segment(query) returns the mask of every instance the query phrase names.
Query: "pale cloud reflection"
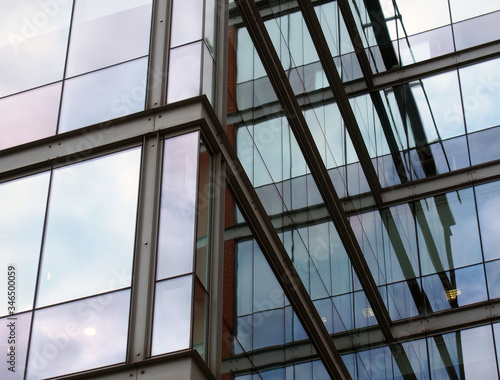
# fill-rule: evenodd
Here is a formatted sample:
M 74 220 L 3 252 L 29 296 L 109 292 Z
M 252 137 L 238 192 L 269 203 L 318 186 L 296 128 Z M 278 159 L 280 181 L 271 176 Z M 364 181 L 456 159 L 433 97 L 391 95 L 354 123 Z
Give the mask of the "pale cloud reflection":
M 3 269 L 12 264 L 16 267 L 17 303 L 16 311 L 28 310 L 32 308 L 43 230 L 44 217 L 46 208 L 49 179 L 49 172 L 40 174 L 9 182 L 0 185 L 0 244 L 0 284 L 7 284 L 7 271 Z M 0 292 L 0 315 L 7 315 L 7 292 Z
M 27 379 L 32 380 L 56 376 L 122 362 L 125 361 L 127 338 L 130 295 L 130 290 L 122 291 L 40 310 L 35 312 L 28 367 Z M 85 333 L 86 329 L 93 329 L 94 333 L 90 335 Z
M 24 143 L 49 136 L 54 135 L 56 131 L 58 112 L 61 93 L 61 82 L 51 85 L 5 98 L 0 100 L 0 115 L 2 115 L 2 119 L 0 119 L 0 149 L 4 149 Z
M 20 2 L 12 0 L 5 0 L 0 5 L 0 55 L 2 59 L 0 63 L 0 97 L 62 79 L 69 29 L 70 17 L 72 5 L 70 1 L 56 0 L 50 4 L 46 1 L 31 0 Z
M 152 354 L 157 355 L 184 349 L 189 347 L 190 341 L 191 312 L 192 294 L 192 276 L 187 276 L 165 281 L 157 283 L 156 291 L 152 349 Z
M 104 2 L 100 0 L 76 1 L 68 58 L 67 76 L 69 77 L 124 61 L 143 56 L 148 54 L 150 32 L 151 10 L 151 0 L 113 0 Z
M 51 195 L 43 256 L 38 306 L 64 301 L 130 285 L 135 230 L 140 158 L 140 149 L 134 149 L 60 169 L 54 171 L 53 185 Z
M 195 219 L 196 209 L 198 152 L 199 136 L 197 132 L 165 140 L 165 154 L 163 170 L 161 200 L 157 278 L 160 279 L 193 271 L 193 256 L 195 233 Z
M 59 129 L 59 133 L 130 114 L 144 109 L 145 101 L 147 62 L 147 58 L 143 58 L 67 80 L 64 87 Z

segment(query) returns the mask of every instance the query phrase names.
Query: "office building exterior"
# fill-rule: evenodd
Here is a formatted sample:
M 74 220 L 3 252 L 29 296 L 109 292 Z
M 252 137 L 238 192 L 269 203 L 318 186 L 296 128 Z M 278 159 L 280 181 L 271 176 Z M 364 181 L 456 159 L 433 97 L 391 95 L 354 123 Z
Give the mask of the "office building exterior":
M 0 258 L 1 266 L 0 345 L 5 354 L 0 369 L 4 379 L 331 379 L 499 379 L 500 305 L 500 254 L 498 250 L 500 199 L 500 32 L 500 7 L 496 2 L 371 0 L 304 1 L 128 0 L 0 0 Z

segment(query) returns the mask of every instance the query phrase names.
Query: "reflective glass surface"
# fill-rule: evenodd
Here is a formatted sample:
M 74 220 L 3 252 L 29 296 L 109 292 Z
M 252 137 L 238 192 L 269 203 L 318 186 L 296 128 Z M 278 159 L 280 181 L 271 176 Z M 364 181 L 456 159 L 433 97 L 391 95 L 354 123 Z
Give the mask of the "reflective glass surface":
M 134 247 L 140 159 L 141 149 L 133 149 L 54 170 L 51 191 L 40 276 L 37 306 L 42 306 L 130 286 Z
M 459 69 L 459 76 L 460 76 L 467 131 L 472 132 L 496 126 L 500 124 L 500 114 L 498 106 L 498 100 L 500 92 L 500 59 L 496 59 L 488 61 Z
M 15 93 L 63 79 L 63 73 L 67 46 L 72 5 L 72 1 L 59 1 L 43 2 L 36 0 L 17 1 L 13 0 L 5 0 L 0 2 L 0 58 L 0 97 Z
M 195 132 L 168 139 L 164 141 L 164 151 L 159 232 L 157 271 L 156 276 L 158 280 L 194 271 L 193 263 L 195 244 L 195 227 L 198 167 L 199 134 Z
M 197 42 L 170 50 L 167 98 L 168 104 L 177 101 L 200 95 L 201 85 L 200 81 L 201 77 L 201 66 L 202 42 Z
M 192 276 L 186 276 L 158 282 L 156 286 L 154 319 L 153 322 L 152 355 L 158 355 L 183 349 L 189 348 L 191 340 L 192 290 Z
M 181 45 L 198 40 L 202 40 L 202 32 L 204 8 L 203 0 L 174 0 L 172 8 L 171 47 L 175 47 Z
M 124 61 L 147 55 L 149 50 L 150 25 L 151 21 L 151 0 L 109 0 L 105 1 L 97 0 L 78 0 L 75 4 L 66 72 L 66 77 L 70 77 Z
M 500 182 L 494 182 L 478 186 L 475 189 L 477 203 L 479 222 L 481 233 L 484 256 L 485 261 L 487 261 L 500 258 L 500 251 L 498 248 L 500 245 L 500 234 L 497 233 L 500 229 L 500 220 L 497 215 L 500 215 Z
M 51 85 L 7 97 L 0 100 L 0 113 L 3 117 L 0 121 L 0 149 L 4 149 L 35 140 L 53 135 L 56 131 L 58 113 L 61 95 L 61 82 Z
M 58 132 L 60 133 L 76 129 L 85 126 L 120 117 L 143 110 L 145 106 L 145 102 L 147 67 L 148 62 L 147 58 L 143 58 L 67 80 L 64 87 L 59 128 Z
M 117 363 L 124 362 L 126 353 L 127 341 L 130 298 L 130 289 L 77 301 L 35 311 L 27 371 L 27 379 L 32 380 L 67 374 Z
M 8 279 L 8 267 L 13 266 L 15 288 L 15 312 L 29 310 L 33 307 L 34 297 L 42 239 L 49 184 L 50 173 L 45 173 L 0 184 L 0 245 L 0 267 L 4 269 L 0 270 L 0 279 L 3 289 L 7 289 Z M 7 292 L 3 291 L 0 296 L 0 317 L 8 314 L 8 305 Z

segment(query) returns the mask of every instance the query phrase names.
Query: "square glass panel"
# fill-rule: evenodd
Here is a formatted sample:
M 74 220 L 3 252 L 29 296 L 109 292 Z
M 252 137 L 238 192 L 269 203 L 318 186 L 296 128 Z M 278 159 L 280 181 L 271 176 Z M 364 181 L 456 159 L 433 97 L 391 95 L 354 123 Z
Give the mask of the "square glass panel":
M 1 289 L 7 289 L 8 280 L 7 267 L 14 266 L 15 296 L 15 312 L 28 310 L 33 308 L 34 296 L 42 239 L 49 184 L 50 173 L 43 173 L 38 175 L 32 176 L 9 182 L 0 184 L 0 243 L 0 279 Z M 3 290 L 0 294 L 0 316 L 8 315 L 8 305 L 7 292 Z
M 53 175 L 40 278 L 37 305 L 42 306 L 130 286 L 134 248 L 141 149 L 133 149 L 54 170 Z
M 151 0 L 76 0 L 70 38 L 66 78 L 132 59 L 147 55 L 149 50 L 149 46 L 151 15 Z
M 0 120 L 0 149 L 4 149 L 35 140 L 50 136 L 55 134 L 56 130 L 59 107 L 61 95 L 61 82 L 51 85 L 7 97 L 0 100 L 0 114 L 2 117 Z
M 25 0 L 21 2 L 16 0 L 2 0 L 0 4 L 0 63 L 0 97 L 15 93 L 60 80 L 62 80 L 68 41 L 69 27 L 72 8 L 72 1 L 49 1 Z
M 164 147 L 159 234 L 157 272 L 156 276 L 158 280 L 194 271 L 193 266 L 195 243 L 196 200 L 197 194 L 199 133 L 195 132 L 171 138 L 165 140 Z
M 130 300 L 130 289 L 77 301 L 35 311 L 28 363 L 27 380 L 32 380 L 63 375 L 113 364 L 124 362 L 126 354 Z
M 188 348 L 190 347 L 191 335 L 192 295 L 192 276 L 182 276 L 174 279 L 158 282 L 156 286 L 154 319 L 153 324 L 152 349 L 152 355 L 158 355 Z
M 148 58 L 143 58 L 74 78 L 66 81 L 64 88 L 59 127 L 58 133 L 61 133 L 123 116 L 143 110 L 145 106 L 146 80 Z

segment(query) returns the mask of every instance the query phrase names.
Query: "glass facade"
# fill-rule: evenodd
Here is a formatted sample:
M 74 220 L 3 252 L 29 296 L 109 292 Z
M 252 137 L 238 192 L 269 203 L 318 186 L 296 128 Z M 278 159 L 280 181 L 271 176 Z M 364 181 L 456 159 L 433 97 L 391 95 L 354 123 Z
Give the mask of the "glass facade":
M 496 19 L 499 7 L 488 1 L 476 8 L 466 2 L 352 1 L 261 2 L 258 7 L 240 0 L 230 9 L 230 26 L 228 122 L 234 129 L 236 151 L 275 234 L 291 264 L 292 279 L 298 278 L 312 304 L 296 299 L 289 281 L 275 261 L 280 255 L 268 247 L 252 224 L 251 214 L 237 201 L 235 220 L 225 232 L 234 246 L 234 272 L 225 271 L 234 281 L 234 302 L 228 290 L 224 302 L 233 306 L 232 312 L 224 312 L 224 323 L 232 337 L 223 361 L 229 379 L 277 379 L 308 378 L 399 379 L 498 378 L 496 322 L 490 311 L 498 301 L 495 251 L 498 161 L 496 131 L 498 127 L 497 88 L 498 35 L 489 23 Z M 327 333 L 337 351 L 332 355 L 324 354 L 313 336 Z M 480 317 L 465 316 L 477 310 L 485 310 Z M 332 208 L 332 201 L 342 209 Z
M 0 378 L 5 380 L 74 379 L 308 379 L 499 379 L 500 254 L 498 250 L 500 195 L 499 111 L 500 11 L 498 1 L 410 0 L 263 0 L 4 0 L 0 2 L 0 284 Z

